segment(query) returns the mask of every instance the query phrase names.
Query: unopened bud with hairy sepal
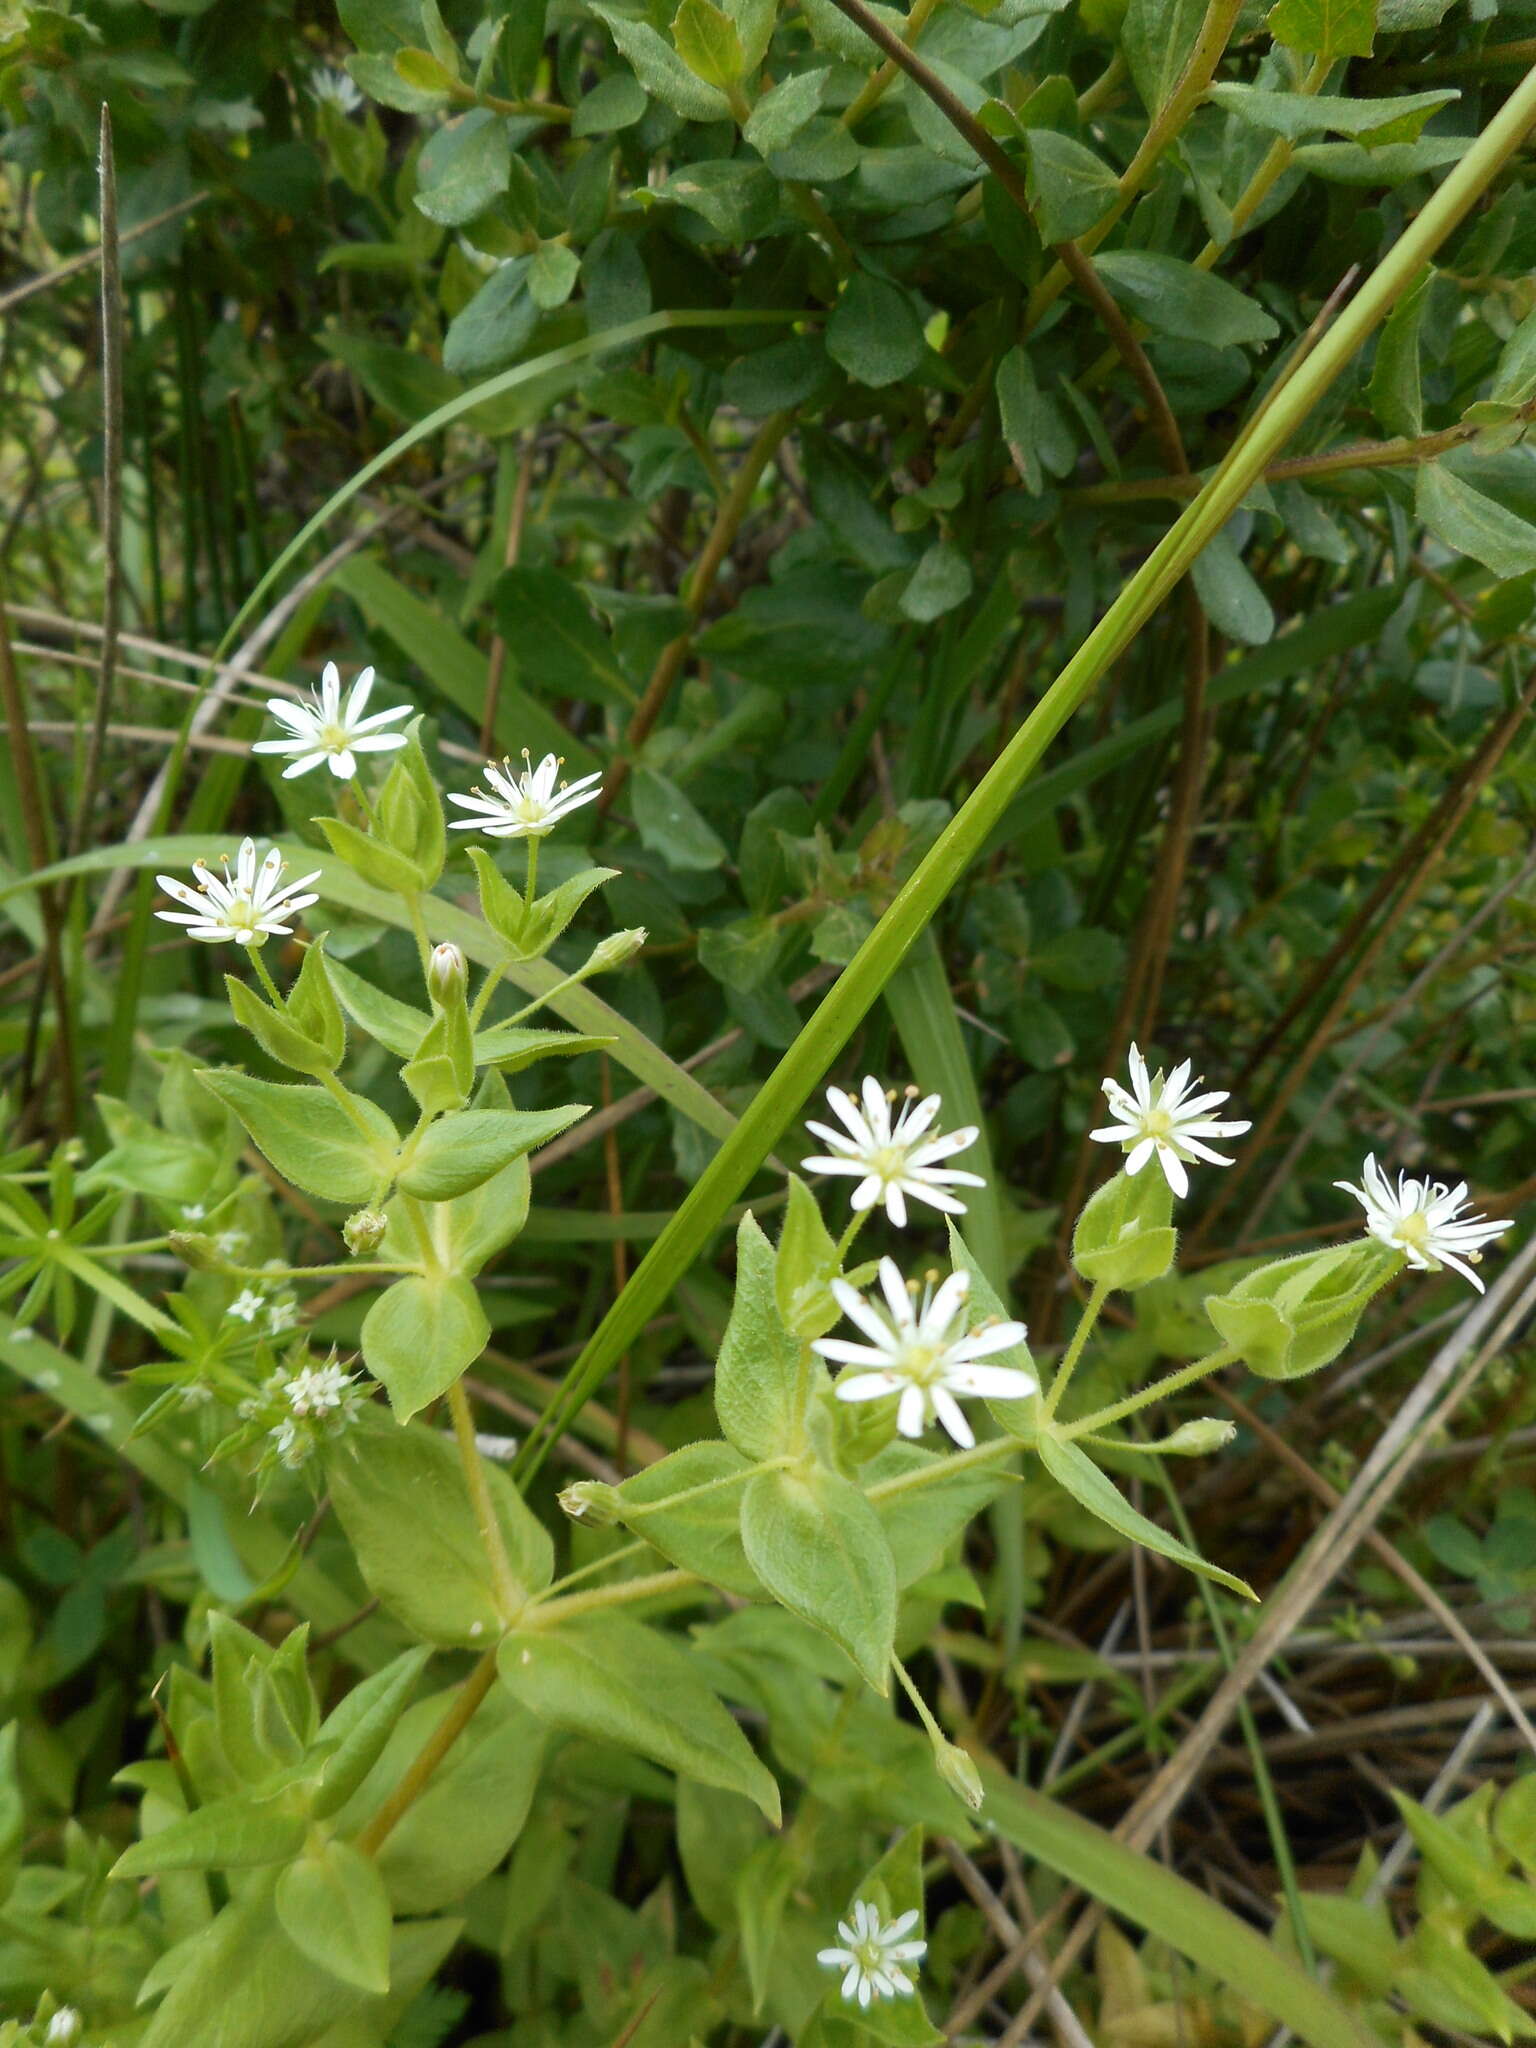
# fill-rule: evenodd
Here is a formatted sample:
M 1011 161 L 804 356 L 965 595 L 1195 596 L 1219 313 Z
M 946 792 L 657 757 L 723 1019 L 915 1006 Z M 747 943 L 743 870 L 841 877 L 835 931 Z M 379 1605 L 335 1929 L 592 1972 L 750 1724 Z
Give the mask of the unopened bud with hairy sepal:
M 1211 1417 L 1202 1417 L 1185 1422 L 1163 1440 L 1145 1447 L 1166 1455 L 1206 1455 L 1226 1446 L 1236 1436 L 1236 1424 L 1229 1420 Z
M 468 970 L 464 953 L 456 944 L 445 942 L 434 947 L 430 956 L 426 977 L 429 993 L 436 1004 L 445 1008 L 463 996 L 467 988 Z
M 614 1487 L 598 1480 L 572 1483 L 562 1490 L 558 1497 L 560 1507 L 569 1518 L 591 1527 L 610 1527 L 618 1521 L 620 1496 Z
M 229 1262 L 212 1236 L 203 1232 L 171 1230 L 166 1240 L 172 1253 L 192 1270 L 214 1272 L 227 1269 Z
M 594 948 L 584 971 L 587 975 L 611 971 L 623 965 L 643 948 L 649 938 L 646 928 L 632 928 L 613 933 Z
M 355 1257 L 365 1257 L 377 1250 L 386 1232 L 387 1218 L 382 1212 L 368 1207 L 357 1211 L 347 1218 L 342 1227 L 343 1237 L 349 1252 Z
M 984 1792 L 981 1778 L 975 1762 L 962 1748 L 939 1739 L 933 1742 L 936 1767 L 945 1784 L 973 1811 L 979 1811 L 984 1803 Z

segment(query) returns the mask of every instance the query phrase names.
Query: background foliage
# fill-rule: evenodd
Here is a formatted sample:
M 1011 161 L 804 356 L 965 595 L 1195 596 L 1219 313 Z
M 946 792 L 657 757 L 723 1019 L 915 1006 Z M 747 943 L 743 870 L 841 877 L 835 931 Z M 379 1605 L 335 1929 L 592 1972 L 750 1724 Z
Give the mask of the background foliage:
M 134 2000 L 184 1911 L 173 1879 L 140 1911 L 137 1886 L 106 1878 L 167 1764 L 163 1715 L 194 1719 L 220 1636 L 259 1664 L 306 1615 L 316 1713 L 401 1646 L 298 1481 L 247 1515 L 248 1487 L 157 1435 L 129 1436 L 166 1342 L 162 1252 L 96 1258 L 78 1248 L 144 1238 L 226 1186 L 262 1257 L 342 1258 L 333 1204 L 280 1221 L 224 1123 L 186 1081 L 191 1062 L 259 1066 L 208 959 L 166 939 L 140 878 L 168 832 L 216 851 L 247 829 L 314 843 L 312 787 L 247 756 L 270 684 L 375 665 L 462 787 L 486 750 L 607 770 L 594 810 L 546 847 L 546 886 L 599 862 L 619 872 L 585 926 L 555 946 L 574 967 L 592 929 L 645 925 L 650 943 L 623 975 L 568 1000 L 563 1022 L 613 1042 L 518 1080 L 520 1107 L 598 1107 L 542 1154 L 527 1228 L 486 1270 L 480 1295 L 495 1328 L 474 1388 L 482 1425 L 523 1437 L 684 1193 L 1020 720 L 1282 380 L 1462 159 L 1534 57 L 1530 10 L 1482 0 L 25 6 L 0 17 L 5 166 L 0 287 L 7 748 L 0 755 L 11 1075 L 0 1692 L 17 1729 L 0 1848 L 27 1864 L 0 1917 L 0 2007 L 29 2020 L 45 1992 L 81 2007 L 94 2041 L 142 2037 Z M 1177 1960 L 1199 1902 L 1106 1861 L 1073 1815 L 1112 1825 L 1170 1755 L 1184 1814 L 1137 1842 L 1301 1955 L 1388 2039 L 1527 2032 L 1528 1783 L 1483 1786 L 1446 1824 L 1396 1808 L 1407 1787 L 1441 1810 L 1528 1745 L 1468 1656 L 1519 1674 L 1530 1589 L 1529 1346 L 1516 1317 L 1467 1389 L 1452 1434 L 1416 1430 L 1372 1556 L 1344 1548 L 1277 1641 L 1268 1689 L 1226 1733 L 1253 1619 L 1109 1540 L 1040 1474 L 980 1524 L 965 1557 L 908 1600 L 904 1641 L 949 1728 L 1063 1801 L 983 1843 L 901 1717 L 753 1611 L 686 1613 L 787 1778 L 803 1788 L 785 1835 L 736 1795 L 567 1743 L 544 1771 L 524 1727 L 490 1723 L 440 1784 L 413 1874 L 394 1874 L 414 1926 L 400 1999 L 328 2032 L 268 2014 L 230 2044 L 497 2041 L 536 2048 L 794 2035 L 822 1986 L 811 1959 L 850 1890 L 900 1830 L 925 1827 L 931 2009 L 963 2032 L 1003 2041 L 1053 1957 L 1093 2038 L 1124 2042 L 1263 2037 L 1248 1953 L 1201 1954 L 1210 1976 Z M 1256 1119 L 1236 1167 L 1196 1185 L 1186 1275 L 1126 1310 L 1083 1390 L 1107 1401 L 1193 1349 L 1191 1311 L 1227 1261 L 1355 1231 L 1331 1184 L 1371 1149 L 1519 1215 L 1535 1193 L 1529 619 L 1536 608 L 1536 401 L 1529 155 L 1516 154 L 1088 701 L 888 985 L 841 1069 L 941 1089 L 951 1121 L 981 1120 L 991 1189 L 967 1221 L 981 1266 L 1048 1356 L 1065 1316 L 1057 1245 L 1092 1184 L 1099 1083 L 1135 1038 L 1190 1058 Z M 1377 1304 L 1365 1351 L 1304 1389 L 1267 1388 L 1222 1458 L 1167 1501 L 1123 1459 L 1122 1484 L 1266 1594 L 1399 1412 L 1466 1297 L 1422 1282 Z M 612 1478 L 712 1429 L 709 1380 L 730 1305 L 731 1215 L 568 1427 L 528 1497 L 573 1563 L 609 1539 L 567 1530 L 556 1486 Z M 340 877 L 327 898 L 328 958 L 418 1001 L 415 950 L 395 907 Z M 121 295 L 108 296 L 122 346 L 120 447 L 101 342 L 97 151 L 111 108 Z M 341 1276 L 302 1305 L 322 1339 L 353 1347 L 372 1296 Z M 1132 1929 L 1063 1947 L 1067 1879 L 1106 1899 Z M 318 538 L 249 602 L 304 521 L 344 494 Z M 486 379 L 524 373 L 390 452 Z M 395 1086 L 376 1046 L 354 1060 L 355 1086 Z M 90 853 L 84 880 L 32 886 L 63 855 Z M 869 22 L 917 53 L 915 80 L 869 39 Z M 1227 1699 L 1198 1756 L 1186 1718 Z M 216 1321 L 228 1297 L 211 1275 L 188 1284 Z M 782 1174 L 752 1189 L 759 1216 L 783 1200 Z

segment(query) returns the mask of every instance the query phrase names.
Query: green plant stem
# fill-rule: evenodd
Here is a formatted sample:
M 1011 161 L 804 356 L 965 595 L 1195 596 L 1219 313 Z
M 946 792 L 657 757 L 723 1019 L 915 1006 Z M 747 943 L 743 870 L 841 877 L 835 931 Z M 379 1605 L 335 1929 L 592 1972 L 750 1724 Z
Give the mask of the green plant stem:
M 1120 220 L 1207 91 L 1241 10 L 1242 0 L 1212 0 L 1184 70 L 1172 93 L 1156 114 L 1130 164 L 1120 178 L 1118 196 L 1106 214 L 1077 243 L 1084 259 L 1097 248 Z M 1024 332 L 1033 330 L 1065 288 L 1072 274 L 1067 264 L 1059 259 L 1032 290 L 1023 319 Z
M 1046 1396 L 1043 1413 L 1047 1421 L 1054 1417 L 1111 1289 L 1107 1282 L 1095 1282 L 1092 1288 L 1067 1349 L 1058 1367 Z
M 949 1479 L 956 1471 L 987 1466 L 1031 1448 L 1025 1440 L 1012 1437 L 999 1437 L 990 1439 L 917 1470 L 875 1483 L 867 1488 L 867 1497 L 874 1502 L 900 1496 Z
M 1067 1442 L 1101 1429 L 1164 1398 L 1236 1360 L 1238 1353 L 1230 1346 L 1222 1346 L 1213 1353 L 1150 1384 L 1134 1394 L 1061 1428 L 1059 1435 Z
M 365 1275 L 394 1276 L 419 1271 L 419 1267 L 408 1264 L 391 1264 L 347 1261 L 300 1267 L 270 1267 L 254 1268 L 237 1265 L 221 1265 L 219 1270 L 230 1276 L 253 1281 L 304 1280 L 322 1277 Z M 112 1247 L 114 1254 L 141 1248 L 132 1246 Z M 167 1240 L 161 1239 L 142 1248 L 150 1249 L 164 1246 Z
M 252 945 L 246 949 L 251 962 L 271 1001 L 274 1008 L 281 1013 L 285 1008 L 285 1003 L 265 962 L 262 947 L 258 945 Z
M 401 892 L 402 900 L 405 904 L 411 928 L 417 945 L 422 973 L 426 977 L 431 957 L 431 943 L 424 923 L 420 895 L 415 892 Z
M 651 1547 L 642 1537 L 635 1540 L 565 1575 L 551 1584 L 542 1597 L 547 1600 L 564 1597 L 570 1587 L 611 1566 L 635 1556 Z
M 883 96 L 898 75 L 898 66 L 894 60 L 889 58 L 868 80 L 840 117 L 843 126 L 851 131 L 867 115 Z M 910 48 L 915 45 L 940 0 L 914 0 L 901 30 L 902 41 Z
M 871 1211 L 867 1209 L 853 1211 L 848 1223 L 838 1241 L 836 1248 L 836 1254 L 839 1270 L 843 1269 L 846 1264 L 847 1256 L 859 1234 Z
M 478 1029 L 492 997 L 499 986 L 511 959 L 510 955 L 497 966 L 486 971 L 470 1013 L 470 1025 L 472 1033 Z
M 1232 209 L 1230 230 L 1221 243 L 1211 239 L 1193 260 L 1196 268 L 1204 270 L 1212 267 L 1225 249 L 1240 235 L 1291 161 L 1297 144 L 1291 137 L 1279 136 L 1274 142 Z M 1321 91 L 1331 68 L 1330 60 L 1319 55 L 1295 89 L 1302 96 L 1313 97 Z
M 595 1588 L 583 1593 L 551 1598 L 547 1594 L 530 1603 L 523 1616 L 524 1625 L 543 1626 L 556 1620 L 563 1621 L 574 1615 L 637 1602 L 702 1583 L 695 1574 L 677 1569 L 668 1569 L 607 1587 Z
M 948 1738 L 944 1734 L 918 1688 L 899 1657 L 893 1656 L 891 1661 L 894 1672 L 912 1704 L 935 1750 L 951 1748 Z
M 501 1527 L 492 1501 L 481 1455 L 475 1441 L 475 1429 L 469 1401 L 461 1380 L 453 1381 L 448 1390 L 448 1403 L 459 1454 L 474 1515 L 490 1567 L 498 1605 L 504 1619 L 510 1623 L 526 1604 L 526 1593 L 512 1569 Z
M 407 1810 L 414 1803 L 490 1691 L 496 1677 L 496 1654 L 493 1649 L 481 1657 L 444 1715 L 396 1787 L 356 1838 L 356 1845 L 363 1854 L 374 1855 Z
M 526 909 L 531 913 L 535 902 L 541 835 L 534 833 L 527 836 L 526 853 L 527 864 L 526 869 L 525 902 Z
M 379 1134 L 367 1123 L 349 1092 L 334 1073 L 324 1073 L 317 1078 L 337 1102 L 354 1126 L 368 1141 L 370 1147 L 377 1144 Z M 273 986 L 268 979 L 268 988 Z M 273 989 L 274 998 L 277 992 Z
M 1523 140 L 1536 114 L 1535 72 L 1511 95 L 1293 376 L 1270 394 L 1210 480 L 1137 570 L 1043 695 L 901 889 L 680 1205 L 568 1372 L 560 1394 L 520 1452 L 516 1470 L 524 1477 L 541 1463 L 551 1442 L 636 1338 L 673 1286 L 708 1244 L 726 1210 L 744 1191 L 816 1083 L 839 1054 L 922 929 L 988 840 L 1053 739 L 1235 510 L 1250 488 Z

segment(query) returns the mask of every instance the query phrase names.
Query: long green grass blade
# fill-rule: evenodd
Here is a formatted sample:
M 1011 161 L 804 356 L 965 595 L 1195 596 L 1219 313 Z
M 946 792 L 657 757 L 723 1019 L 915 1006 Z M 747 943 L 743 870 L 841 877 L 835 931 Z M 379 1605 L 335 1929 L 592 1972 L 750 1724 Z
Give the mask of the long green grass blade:
M 1370 2039 L 1346 2008 L 1255 1929 L 1155 1860 L 1116 1841 L 1108 1833 L 1054 1801 L 1021 1786 L 994 1765 L 982 1765 L 986 1820 L 1006 1839 L 1107 1906 L 1199 1963 L 1313 2048 L 1368 2048 Z

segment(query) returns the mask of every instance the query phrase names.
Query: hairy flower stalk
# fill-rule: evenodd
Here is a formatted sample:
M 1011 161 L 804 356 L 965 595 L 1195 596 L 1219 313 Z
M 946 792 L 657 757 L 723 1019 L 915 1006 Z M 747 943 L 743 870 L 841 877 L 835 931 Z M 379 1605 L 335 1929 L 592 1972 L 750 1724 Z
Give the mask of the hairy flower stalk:
M 866 1369 L 840 1375 L 833 1389 L 839 1399 L 856 1403 L 898 1394 L 897 1427 L 904 1436 L 918 1438 L 931 1421 L 938 1421 L 957 1444 L 970 1449 L 976 1438 L 955 1397 L 1025 1398 L 1039 1390 L 1034 1375 L 1014 1367 L 980 1364 L 984 1357 L 1022 1345 L 1027 1334 L 1024 1325 L 1011 1321 L 993 1322 L 967 1334 L 964 1323 L 970 1276 L 962 1270 L 952 1273 L 936 1288 L 927 1283 L 919 1298 L 889 1257 L 880 1260 L 879 1282 L 887 1307 L 883 1310 L 841 1278 L 831 1281 L 832 1292 L 843 1312 L 870 1339 L 866 1345 L 835 1338 L 817 1339 L 812 1348 L 828 1361 Z
M 919 1098 L 917 1089 L 910 1089 L 893 1121 L 894 1091 L 885 1091 L 873 1076 L 864 1077 L 858 1102 L 838 1086 L 827 1089 L 827 1101 L 844 1130 L 809 1120 L 806 1128 L 829 1147 L 828 1155 L 803 1159 L 805 1171 L 852 1176 L 858 1179 L 851 1205 L 860 1214 L 883 1202 L 889 1220 L 899 1229 L 907 1225 L 907 1198 L 917 1199 L 950 1214 L 965 1214 L 965 1204 L 948 1190 L 958 1186 L 983 1187 L 982 1176 L 940 1164 L 975 1143 L 979 1129 L 969 1125 L 944 1135 L 932 1128 L 942 1103 L 938 1093 Z
M 180 911 L 158 910 L 157 917 L 186 927 L 190 937 L 208 943 L 231 942 L 252 948 L 259 947 L 267 937 L 291 936 L 292 924 L 283 922 L 319 900 L 307 885 L 319 879 L 319 869 L 289 882 L 280 881 L 286 866 L 277 847 L 270 848 L 258 869 L 256 843 L 248 837 L 241 842 L 232 876 L 227 856 L 221 856 L 222 877 L 214 874 L 204 862 L 193 863 L 194 888 L 164 873 L 156 877 L 161 888 L 184 908 Z
M 916 1985 L 906 1966 L 918 1964 L 926 1952 L 926 1940 L 908 1938 L 918 1922 L 917 1910 L 908 1910 L 887 1923 L 874 1903 L 862 1899 L 855 1904 L 850 1922 L 838 1922 L 837 1933 L 842 1944 L 818 1951 L 818 1961 L 825 1967 L 843 1970 L 841 1997 L 866 2009 L 879 1999 L 913 1996 Z
M 1192 1062 L 1183 1060 L 1166 1079 L 1160 1070 L 1152 1076 L 1138 1047 L 1133 1043 L 1129 1050 L 1130 1089 L 1108 1076 L 1101 1085 L 1116 1122 L 1089 1135 L 1097 1142 L 1122 1144 L 1127 1153 L 1125 1172 L 1136 1176 L 1154 1155 L 1170 1187 L 1180 1198 L 1188 1194 L 1187 1161 L 1229 1165 L 1233 1161 L 1210 1148 L 1207 1139 L 1239 1137 L 1251 1128 L 1249 1121 L 1211 1120 L 1209 1112 L 1229 1100 L 1229 1091 L 1190 1092 L 1201 1085 L 1192 1075 Z
M 1411 1268 L 1432 1272 L 1448 1265 L 1460 1273 L 1481 1293 L 1485 1286 L 1471 1267 L 1481 1259 L 1483 1246 L 1497 1239 L 1511 1224 L 1477 1215 L 1460 1218 L 1460 1212 L 1469 1206 L 1467 1182 L 1452 1187 L 1400 1173 L 1395 1187 L 1372 1154 L 1365 1160 L 1361 1186 L 1338 1180 L 1334 1185 L 1358 1199 L 1364 1208 L 1367 1234 L 1402 1252 Z
M 382 730 L 411 714 L 409 705 L 363 716 L 376 676 L 372 666 L 363 668 L 342 705 L 340 673 L 335 663 L 325 664 L 320 690 L 312 692 L 307 703 L 272 697 L 266 702 L 269 713 L 288 730 L 284 737 L 254 742 L 253 752 L 297 757 L 283 772 L 284 780 L 298 777 L 327 761 L 336 778 L 350 781 L 357 773 L 356 754 L 396 749 L 406 745 L 406 734 Z
M 453 829 L 478 830 L 497 838 L 541 838 L 567 815 L 599 796 L 601 770 L 567 783 L 560 780 L 561 759 L 549 753 L 534 768 L 527 749 L 523 750 L 524 770 L 514 772 L 510 760 L 486 764 L 485 775 L 492 788 L 489 795 L 476 786 L 468 796 L 450 792 L 447 801 L 472 814 L 468 818 L 450 820 Z

